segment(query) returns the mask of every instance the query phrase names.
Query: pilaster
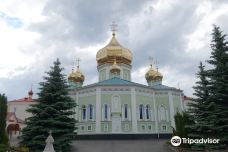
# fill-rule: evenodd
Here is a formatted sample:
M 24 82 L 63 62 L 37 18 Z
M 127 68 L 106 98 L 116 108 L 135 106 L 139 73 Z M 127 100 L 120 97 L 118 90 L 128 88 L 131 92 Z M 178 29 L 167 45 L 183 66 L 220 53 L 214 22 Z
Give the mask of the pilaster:
M 100 128 L 101 122 L 101 88 L 97 88 L 96 91 L 96 133 L 100 133 L 101 131 L 101 126 Z
M 170 91 L 168 92 L 169 98 L 169 102 L 170 114 L 171 126 L 175 128 L 174 114 L 173 98 L 172 93 L 171 91 Z
M 136 92 L 134 87 L 132 87 L 131 90 L 131 98 L 132 112 L 132 131 L 133 133 L 137 133 L 138 132 L 137 129 L 138 125 L 137 124 L 137 113 L 136 98 Z

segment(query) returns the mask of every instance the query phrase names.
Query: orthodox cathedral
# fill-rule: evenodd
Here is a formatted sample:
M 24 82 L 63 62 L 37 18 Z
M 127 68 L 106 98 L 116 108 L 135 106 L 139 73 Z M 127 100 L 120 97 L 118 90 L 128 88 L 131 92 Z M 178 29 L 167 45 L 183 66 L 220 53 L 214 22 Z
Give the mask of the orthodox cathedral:
M 68 80 L 70 87 L 69 93 L 73 100 L 77 103 L 77 107 L 74 109 L 76 113 L 74 117 L 78 121 L 77 126 L 77 134 L 78 138 L 85 139 L 101 138 L 105 137 L 109 138 L 116 137 L 129 137 L 134 138 L 143 137 L 147 138 L 151 137 L 160 138 L 166 137 L 172 135 L 172 127 L 175 127 L 174 118 L 175 113 L 183 110 L 183 94 L 182 90 L 167 86 L 162 84 L 163 75 L 151 65 L 148 69 L 147 73 L 145 73 L 145 78 L 148 84 L 148 85 L 139 84 L 139 83 L 132 82 L 131 78 L 132 58 L 132 52 L 128 49 L 122 46 L 117 40 L 115 31 L 113 31 L 111 40 L 106 46 L 98 51 L 96 55 L 97 67 L 99 75 L 99 81 L 96 83 L 84 86 L 83 85 L 85 77 L 80 71 L 79 64 L 77 68 L 68 76 Z

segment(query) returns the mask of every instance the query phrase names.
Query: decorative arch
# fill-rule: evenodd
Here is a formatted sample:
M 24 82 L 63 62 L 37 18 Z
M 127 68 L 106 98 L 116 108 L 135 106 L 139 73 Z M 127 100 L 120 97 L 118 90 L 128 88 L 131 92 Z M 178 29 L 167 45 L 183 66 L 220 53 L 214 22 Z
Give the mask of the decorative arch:
M 112 112 L 121 112 L 121 103 L 120 96 L 118 95 L 113 95 L 112 98 Z
M 160 117 L 161 122 L 162 121 L 166 121 L 167 120 L 166 115 L 166 109 L 164 105 L 161 105 L 159 109 Z

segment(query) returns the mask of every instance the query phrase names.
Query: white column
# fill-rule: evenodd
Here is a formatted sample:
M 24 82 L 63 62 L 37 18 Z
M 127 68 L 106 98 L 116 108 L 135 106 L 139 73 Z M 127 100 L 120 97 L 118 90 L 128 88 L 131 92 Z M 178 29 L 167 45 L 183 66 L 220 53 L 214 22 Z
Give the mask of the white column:
M 102 89 L 98 88 L 96 90 L 96 133 L 100 133 L 101 131 L 100 125 L 101 121 L 101 90 Z
M 171 126 L 175 128 L 174 114 L 173 98 L 172 93 L 171 91 L 170 91 L 168 92 L 169 98 L 169 102 L 170 114 Z
M 132 112 L 132 131 L 133 133 L 137 133 L 137 113 L 136 98 L 136 93 L 135 88 L 131 88 L 131 98 Z
M 155 126 L 155 130 L 157 134 L 158 132 L 158 125 L 157 112 L 157 108 L 155 102 L 156 102 L 155 98 L 155 94 L 153 91 L 153 103 L 154 111 L 153 109 L 154 113 Z

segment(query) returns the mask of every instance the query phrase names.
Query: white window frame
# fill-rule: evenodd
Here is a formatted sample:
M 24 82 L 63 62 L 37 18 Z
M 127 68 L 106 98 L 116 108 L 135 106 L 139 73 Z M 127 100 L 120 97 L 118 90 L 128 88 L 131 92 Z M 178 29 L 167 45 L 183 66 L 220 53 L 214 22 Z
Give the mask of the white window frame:
M 154 130 L 152 128 L 152 125 L 150 124 L 148 125 L 147 126 L 148 130 L 150 131 Z M 151 129 L 149 129 L 150 126 Z
M 146 131 L 146 125 L 141 125 L 141 129 L 142 131 Z M 144 126 L 144 130 L 143 128 Z
M 93 131 L 92 125 L 88 125 L 87 127 L 87 131 Z M 91 129 L 88 128 L 91 127 Z
M 84 132 L 86 128 L 85 129 L 85 125 L 80 125 L 80 131 Z M 82 126 L 84 129 L 82 131 Z
M 162 131 L 167 131 L 167 127 L 167 125 L 163 125 L 165 124 L 161 125 L 161 129 Z M 165 127 L 166 129 L 164 130 L 163 127 Z

